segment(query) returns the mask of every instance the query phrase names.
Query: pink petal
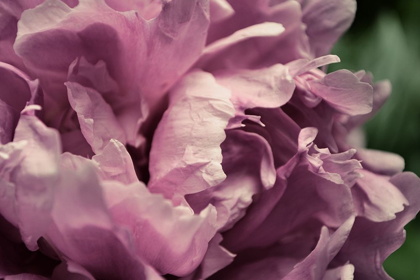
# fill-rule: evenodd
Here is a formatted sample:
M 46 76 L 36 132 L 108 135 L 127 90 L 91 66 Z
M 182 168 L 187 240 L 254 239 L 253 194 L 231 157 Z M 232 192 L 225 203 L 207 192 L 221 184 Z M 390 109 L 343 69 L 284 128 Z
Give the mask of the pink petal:
M 55 130 L 48 128 L 34 116 L 22 115 L 15 132 L 14 142 L 27 141 L 23 154 L 23 159 L 10 175 L 10 180 L 16 187 L 16 195 L 15 207 L 18 218 L 18 224 L 22 237 L 29 249 L 33 250 L 37 249 L 37 239 L 44 234 L 51 221 L 50 213 L 53 205 L 53 191 L 59 179 L 59 171 L 58 164 L 61 151 L 61 147 L 58 134 Z
M 230 5 L 226 0 L 211 0 L 210 3 L 210 11 L 211 21 L 214 22 L 218 22 L 226 19 L 233 15 L 235 11 L 233 9 Z
M 404 210 L 404 205 L 408 205 L 409 203 L 407 199 L 398 189 L 395 185 L 391 183 L 388 179 L 365 170 L 361 170 L 360 173 L 364 176 L 358 179 L 357 184 L 353 187 L 352 191 L 354 198 L 355 204 L 358 210 L 358 215 L 375 222 L 382 222 L 395 219 L 395 214 Z
M 150 164 L 149 169 L 151 177 L 148 187 L 154 192 L 159 192 L 170 198 L 174 196 L 183 195 L 200 191 L 216 185 L 223 181 L 226 177 L 221 167 L 222 157 L 220 145 L 225 140 L 225 129 L 229 120 L 233 116 L 234 110 L 229 98 L 230 94 L 229 90 L 217 84 L 213 76 L 207 73 L 197 71 L 189 74 L 172 90 L 169 108 L 165 113 L 154 135 L 150 157 Z
M 328 74 L 322 79 L 318 81 L 310 81 L 309 83 L 314 94 L 320 97 L 333 107 L 344 114 L 353 115 L 366 114 L 372 111 L 373 93 L 372 87 L 366 83 L 360 82 L 358 78 L 348 70 L 340 70 L 335 72 Z
M 218 228 L 223 232 L 233 227 L 237 221 L 244 217 L 248 206 L 252 203 L 252 199 L 254 195 L 266 189 L 273 187 L 276 179 L 276 173 L 271 150 L 266 140 L 259 135 L 238 130 L 227 131 L 227 139 L 222 143 L 223 159 L 222 166 L 227 175 L 227 179 L 219 185 L 208 189 L 202 192 L 186 196 L 188 202 L 197 214 L 211 203 L 216 207 L 218 220 Z M 255 155 L 255 157 L 250 158 L 250 155 Z
M 73 9 L 57 0 L 49 0 L 34 9 L 25 11 L 19 23 L 19 31 L 15 46 L 16 52 L 22 57 L 30 70 L 38 77 L 51 99 L 48 107 L 62 107 L 66 105 L 63 84 L 66 80 L 69 66 L 77 57 L 84 56 L 91 64 L 103 59 L 111 74 L 120 87 L 119 95 L 137 106 L 137 115 L 134 122 L 145 117 L 146 113 L 140 104 L 144 102 L 153 114 L 158 114 L 165 93 L 189 68 L 199 56 L 203 48 L 208 24 L 208 2 L 204 0 L 177 0 L 164 2 L 164 6 L 159 16 L 149 21 L 137 16 L 135 12 L 117 12 L 106 5 L 103 0 L 93 1 L 83 1 Z
M 101 187 L 95 175 L 93 166 L 88 163 L 77 165 L 76 171 L 68 169 L 62 172 L 62 179 L 55 189 L 54 198 L 56 202 L 52 211 L 53 223 L 47 233 L 45 238 L 60 255 L 82 267 L 96 278 L 135 279 L 159 279 L 156 273 L 152 272 L 155 278 L 148 276 L 147 267 L 134 255 L 128 233 L 119 228 L 113 223 L 104 200 Z
M 160 195 L 151 193 L 140 183 L 124 186 L 114 182 L 109 182 L 104 184 L 108 206 L 112 214 L 113 219 L 119 224 L 129 229 L 134 235 L 134 249 L 136 253 L 149 263 L 162 274 L 168 273 L 179 276 L 184 276 L 190 273 L 199 266 L 207 250 L 208 243 L 216 233 L 216 210 L 210 205 L 198 215 L 194 215 L 190 208 L 183 206 L 173 207 L 171 201 L 165 199 Z
M 329 264 L 338 253 L 346 241 L 349 235 L 355 220 L 355 217 L 351 217 L 346 221 L 330 236 L 327 227 L 322 227 L 321 235 L 316 248 L 301 262 L 295 266 L 293 270 L 288 275 L 281 279 L 288 280 L 300 279 L 303 280 L 321 280 L 323 279 Z
M 102 151 L 111 139 L 115 139 L 125 144 L 125 136 L 121 127 L 116 119 L 111 107 L 106 103 L 98 92 L 92 89 L 84 87 L 76 83 L 71 82 L 67 82 L 68 93 L 69 101 L 72 107 L 77 113 L 82 132 L 92 149 L 96 154 Z
M 354 275 L 355 279 L 365 279 L 380 280 L 387 279 L 391 280 L 392 278 L 388 276 L 382 266 L 383 261 L 393 252 L 401 246 L 405 239 L 405 232 L 402 228 L 417 215 L 420 209 L 420 181 L 418 177 L 411 173 L 402 173 L 391 178 L 390 183 L 396 186 L 408 200 L 409 204 L 402 212 L 396 214 L 396 218 L 392 220 L 379 223 L 362 218 L 357 218 L 352 231 L 347 241 L 334 261 L 340 263 L 344 264 L 350 261 L 355 267 Z
M 334 45 L 345 31 L 349 28 L 355 16 L 356 10 L 356 0 L 313 0 L 305 1 L 299 0 L 303 6 L 303 16 L 302 21 L 306 24 L 307 28 L 306 33 L 309 37 L 309 39 L 314 56 L 321 56 L 329 53 Z

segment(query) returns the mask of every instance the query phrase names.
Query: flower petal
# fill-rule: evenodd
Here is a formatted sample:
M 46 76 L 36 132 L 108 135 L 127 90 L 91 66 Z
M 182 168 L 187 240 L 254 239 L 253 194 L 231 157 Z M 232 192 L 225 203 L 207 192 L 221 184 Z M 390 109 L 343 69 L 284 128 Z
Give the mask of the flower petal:
M 211 74 L 196 71 L 189 74 L 171 91 L 171 98 L 169 108 L 165 113 L 154 135 L 150 158 L 150 164 L 149 169 L 151 177 L 149 184 L 151 191 L 161 193 L 170 198 L 200 191 L 216 185 L 223 181 L 226 177 L 221 166 L 222 156 L 220 145 L 225 138 L 225 129 L 229 120 L 233 116 L 234 110 L 230 98 L 229 90 L 217 84 L 214 78 Z
M 328 74 L 320 80 L 309 81 L 312 92 L 324 100 L 334 108 L 345 114 L 352 115 L 357 115 L 370 113 L 372 111 L 373 97 L 373 89 L 369 84 L 361 82 L 359 80 L 354 74 L 347 70 L 341 70 Z
M 216 210 L 210 205 L 198 215 L 194 215 L 190 208 L 183 206 L 173 207 L 171 201 L 164 199 L 160 194 L 152 194 L 140 183 L 124 186 L 115 182 L 104 182 L 107 202 L 113 218 L 117 223 L 129 229 L 134 235 L 134 249 L 138 255 L 149 263 L 162 274 L 168 273 L 179 276 L 186 276 L 199 266 L 207 250 L 208 243 L 216 233 Z
M 91 146 L 96 155 L 102 151 L 111 139 L 115 139 L 125 144 L 125 135 L 121 127 L 116 119 L 111 107 L 106 103 L 98 92 L 92 89 L 84 87 L 76 83 L 71 82 L 67 82 L 68 94 L 70 104 L 77 114 L 81 128 L 81 130 L 87 141 Z
M 15 203 L 15 207 L 18 218 L 18 223 L 22 238 L 27 245 L 29 249 L 33 250 L 37 249 L 37 239 L 44 234 L 51 221 L 50 213 L 53 205 L 53 191 L 59 179 L 59 169 L 58 165 L 61 148 L 58 132 L 53 129 L 47 128 L 37 117 L 28 115 L 21 115 L 15 134 L 14 142 L 25 140 L 28 142 L 23 151 L 23 158 L 19 165 L 10 173 L 10 182 L 16 185 Z

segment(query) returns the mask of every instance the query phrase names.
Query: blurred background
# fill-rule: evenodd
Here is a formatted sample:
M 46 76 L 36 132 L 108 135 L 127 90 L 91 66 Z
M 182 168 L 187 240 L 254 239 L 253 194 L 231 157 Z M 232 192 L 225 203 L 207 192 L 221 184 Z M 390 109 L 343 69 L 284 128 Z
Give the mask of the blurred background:
M 354 70 L 365 70 L 373 73 L 376 81 L 389 79 L 394 89 L 390 98 L 376 117 L 365 125 L 368 147 L 397 153 L 403 156 L 406 162 L 406 171 L 413 171 L 420 177 L 420 0 L 358 0 L 358 9 L 354 24 L 348 32 L 338 43 L 332 53 L 337 55 L 342 59 L 341 63 L 330 66 L 329 71 L 333 71 L 343 68 Z M 407 226 L 407 240 L 400 250 L 391 255 L 384 264 L 386 270 L 395 280 L 420 280 L 420 216 Z

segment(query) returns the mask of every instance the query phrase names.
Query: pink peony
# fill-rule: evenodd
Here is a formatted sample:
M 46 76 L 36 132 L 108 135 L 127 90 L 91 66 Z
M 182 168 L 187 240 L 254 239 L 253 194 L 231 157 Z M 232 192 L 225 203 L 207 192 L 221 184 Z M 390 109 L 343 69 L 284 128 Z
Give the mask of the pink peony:
M 391 88 L 387 81 L 374 84 L 370 73 L 342 70 L 327 74 L 321 69 L 340 60 L 328 52 L 351 23 L 357 6 L 354 0 L 13 0 L 0 0 L 0 277 L 7 279 L 131 279 L 135 280 L 174 279 L 192 280 L 205 279 L 305 280 L 390 279 L 382 267 L 383 261 L 405 241 L 404 227 L 420 211 L 420 179 L 410 173 L 402 173 L 405 161 L 397 155 L 364 148 L 360 140 L 360 126 L 378 110 L 390 94 Z

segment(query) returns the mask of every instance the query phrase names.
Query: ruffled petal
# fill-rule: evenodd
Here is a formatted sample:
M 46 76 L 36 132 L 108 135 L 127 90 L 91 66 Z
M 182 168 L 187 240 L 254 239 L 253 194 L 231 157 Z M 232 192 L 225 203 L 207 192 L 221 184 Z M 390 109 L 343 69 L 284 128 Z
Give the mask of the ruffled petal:
M 307 25 L 306 34 L 308 35 L 312 51 L 315 57 L 321 56 L 329 53 L 334 45 L 345 31 L 349 28 L 354 19 L 356 11 L 356 0 L 313 0 L 305 1 L 299 0 L 303 6 L 303 16 L 302 21 Z
M 222 55 L 217 57 L 206 66 L 205 70 L 213 71 L 217 69 L 248 68 L 252 69 L 270 66 L 277 63 L 286 63 L 301 58 L 311 58 L 309 42 L 309 39 L 305 32 L 305 27 L 302 21 L 302 14 L 301 5 L 296 1 L 282 1 L 278 2 L 245 0 L 230 0 L 229 3 L 236 13 L 227 19 L 220 22 L 212 23 L 209 30 L 208 42 L 211 43 L 234 34 L 234 32 L 267 22 L 282 24 L 286 30 L 277 36 L 263 37 L 255 37 L 238 44 L 233 48 L 227 49 Z
M 369 84 L 358 81 L 360 80 L 354 74 L 347 70 L 340 70 L 335 72 L 328 74 L 320 80 L 309 81 L 309 84 L 313 93 L 320 97 L 335 109 L 345 114 L 354 115 L 366 114 L 372 111 L 373 97 L 373 89 Z
M 407 199 L 398 189 L 395 185 L 390 182 L 388 178 L 375 174 L 366 170 L 361 170 L 360 173 L 364 176 L 358 179 L 357 183 L 352 190 L 356 207 L 358 211 L 358 215 L 366 218 L 374 222 L 382 222 L 392 220 L 396 218 L 396 214 L 404 210 L 404 205 L 408 205 L 409 203 Z
M 221 183 L 226 177 L 221 165 L 222 157 L 220 145 L 225 139 L 225 129 L 234 112 L 233 106 L 229 99 L 231 94 L 229 90 L 217 84 L 214 78 L 211 74 L 196 71 L 189 74 L 171 91 L 171 98 L 169 108 L 165 113 L 154 135 L 150 157 L 149 169 L 151 178 L 148 186 L 152 192 L 158 192 L 169 198 L 176 196 L 198 192 Z
M 111 139 L 115 139 L 125 144 L 125 135 L 120 125 L 116 119 L 111 107 L 107 104 L 99 93 L 92 89 L 84 87 L 76 83 L 71 82 L 67 82 L 68 93 L 69 101 L 72 107 L 77 113 L 82 132 L 87 141 L 91 146 L 96 155 L 102 151 Z
M 223 239 L 222 235 L 218 233 L 209 243 L 209 247 L 205 256 L 199 268 L 195 272 L 190 275 L 186 277 L 182 278 L 182 280 L 191 280 L 208 279 L 212 275 L 218 271 L 224 268 L 233 262 L 235 255 L 231 253 L 219 244 Z
M 119 96 L 126 100 L 126 104 L 137 106 L 135 123 L 149 113 L 159 114 L 165 92 L 183 75 L 199 56 L 203 48 L 208 24 L 208 2 L 204 0 L 186 0 L 164 1 L 161 13 L 154 19 L 147 21 L 134 12 L 117 12 L 106 5 L 103 0 L 91 1 L 82 1 L 73 10 L 59 0 L 47 0 L 42 5 L 24 12 L 20 21 L 18 35 L 15 44 L 15 50 L 24 60 L 29 69 L 39 78 L 46 92 L 51 98 L 48 108 L 66 106 L 63 84 L 66 80 L 69 66 L 78 57 L 82 56 L 92 63 L 102 60 L 106 63 L 111 75 L 117 82 L 120 88 Z M 144 111 L 140 103 L 146 103 L 150 110 Z
M 354 215 L 346 221 L 330 236 L 328 228 L 324 227 L 322 229 L 320 238 L 316 247 L 303 261 L 296 265 L 292 271 L 287 276 L 281 279 L 288 280 L 293 280 L 297 279 L 306 280 L 322 280 L 330 263 L 338 253 L 346 241 L 349 235 L 355 220 Z
M 221 232 L 225 231 L 233 227 L 235 223 L 245 215 L 247 207 L 251 204 L 253 195 L 270 188 L 274 185 L 276 178 L 276 173 L 271 150 L 266 140 L 259 135 L 238 130 L 227 131 L 227 139 L 222 143 L 223 159 L 222 166 L 227 175 L 227 179 L 219 185 L 199 193 L 186 196 L 187 201 L 197 214 L 211 203 L 216 207 L 218 215 L 218 226 Z M 249 155 L 256 155 L 250 159 Z
M 298 153 L 284 166 L 277 170 L 277 180 L 275 186 L 254 199 L 254 203 L 248 208 L 246 216 L 238 222 L 236 226 L 229 231 L 225 233 L 223 245 L 228 249 L 235 253 L 248 248 L 269 246 L 296 229 L 313 219 L 319 220 L 325 225 L 332 227 L 338 227 L 354 214 L 353 203 L 349 186 L 338 184 L 326 179 L 311 171 L 311 163 L 303 155 L 307 153 L 316 134 L 316 130 L 309 128 L 301 131 L 299 138 Z
M 369 279 L 376 280 L 391 279 L 382 267 L 384 260 L 393 252 L 401 246 L 405 239 L 405 232 L 403 227 L 416 216 L 420 209 L 420 179 L 415 175 L 411 173 L 402 173 L 391 178 L 390 183 L 396 186 L 403 195 L 407 198 L 409 205 L 401 212 L 396 214 L 396 218 L 392 220 L 383 222 L 376 222 L 368 220 L 362 217 L 356 219 L 352 232 L 335 260 L 336 263 L 347 263 L 348 261 L 355 266 L 354 275 L 355 279 Z
M 104 182 L 107 202 L 113 218 L 117 223 L 129 229 L 134 235 L 134 251 L 162 274 L 168 273 L 179 276 L 186 276 L 199 266 L 207 250 L 208 244 L 216 232 L 216 210 L 210 205 L 198 215 L 194 215 L 190 208 L 183 206 L 173 207 L 171 201 L 165 199 L 160 195 L 151 193 L 140 183 L 125 186 L 112 182 Z
M 25 141 L 27 142 L 23 150 L 23 154 L 22 161 L 10 172 L 10 182 L 15 185 L 15 208 L 18 219 L 18 225 L 23 239 L 29 249 L 33 250 L 37 249 L 37 241 L 45 232 L 51 221 L 50 213 L 53 205 L 53 194 L 55 186 L 59 179 L 59 155 L 61 152 L 61 147 L 58 133 L 53 129 L 47 128 L 37 117 L 24 114 L 22 114 L 15 132 L 14 142 Z
M 75 170 L 67 169 L 61 173 L 61 179 L 55 190 L 54 197 L 56 202 L 52 211 L 52 218 L 53 222 L 45 237 L 58 254 L 79 265 L 89 272 L 93 277 L 103 279 L 109 278 L 118 279 L 161 279 L 154 271 L 155 278 L 148 276 L 150 269 L 135 256 L 133 251 L 129 233 L 119 228 L 113 223 L 104 200 L 101 187 L 91 164 L 79 164 Z
M 210 3 L 210 12 L 211 22 L 218 22 L 226 19 L 233 15 L 235 12 L 234 10 L 226 0 L 211 0 Z
M 2 90 L 0 92 L 0 105 L 1 109 L 0 112 L 1 116 L 0 121 L 0 143 L 6 144 L 8 142 L 12 141 L 14 133 L 19 117 L 19 113 L 24 109 L 27 104 L 34 104 L 43 105 L 42 91 L 37 80 L 31 80 L 25 73 L 13 66 L 2 62 L 0 62 L 0 86 Z

